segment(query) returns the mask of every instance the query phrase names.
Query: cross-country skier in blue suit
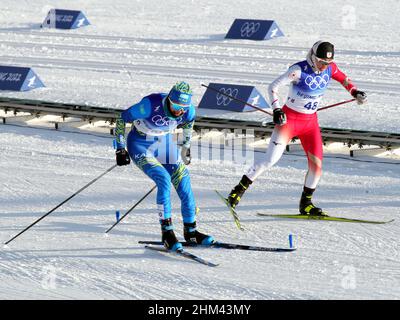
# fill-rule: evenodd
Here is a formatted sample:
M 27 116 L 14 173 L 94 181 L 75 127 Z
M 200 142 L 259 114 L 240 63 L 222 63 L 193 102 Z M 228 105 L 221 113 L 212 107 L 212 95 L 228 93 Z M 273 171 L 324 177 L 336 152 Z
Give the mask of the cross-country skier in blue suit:
M 140 169 L 157 184 L 157 203 L 162 233 L 162 241 L 167 249 L 175 251 L 182 248 L 174 233 L 171 217 L 171 203 L 170 199 L 171 181 L 181 200 L 181 210 L 184 226 L 184 237 L 186 241 L 204 245 L 211 245 L 214 241 L 213 237 L 199 232 L 196 227 L 196 206 L 191 186 L 189 173 L 186 167 L 191 161 L 190 148 L 191 134 L 195 118 L 195 109 L 191 102 L 192 96 L 192 90 L 187 82 L 179 82 L 167 93 L 156 93 L 146 96 L 138 103 L 133 105 L 121 113 L 116 122 L 116 161 L 119 166 L 128 165 L 131 158 Z M 183 129 L 183 145 L 180 153 L 176 143 L 173 139 L 172 132 L 178 127 Z M 125 123 L 132 123 L 132 128 L 126 140 L 128 152 L 125 144 Z

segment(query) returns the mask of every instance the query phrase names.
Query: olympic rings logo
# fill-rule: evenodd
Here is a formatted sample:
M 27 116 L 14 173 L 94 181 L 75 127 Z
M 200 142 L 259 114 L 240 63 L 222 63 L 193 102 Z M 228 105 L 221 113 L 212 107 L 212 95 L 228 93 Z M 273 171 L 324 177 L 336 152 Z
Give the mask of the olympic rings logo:
M 238 89 L 233 89 L 229 88 L 225 89 L 226 88 L 221 88 L 216 96 L 218 106 L 222 105 L 225 106 L 229 105 L 229 104 L 233 99 L 227 96 L 230 96 L 234 98 L 236 98 L 238 94 Z
M 243 37 L 248 37 L 248 38 L 254 35 L 260 28 L 260 23 L 249 22 L 245 22 L 242 26 L 240 30 L 242 38 Z
M 176 121 L 172 120 L 171 120 L 167 117 L 163 117 L 160 115 L 156 115 L 152 117 L 151 121 L 157 126 L 168 126 L 173 125 L 171 124 Z
M 320 76 L 313 77 L 310 75 L 307 76 L 304 81 L 305 83 L 311 90 L 322 89 L 326 88 L 328 84 L 329 80 L 329 76 L 328 74 L 324 74 L 322 77 Z

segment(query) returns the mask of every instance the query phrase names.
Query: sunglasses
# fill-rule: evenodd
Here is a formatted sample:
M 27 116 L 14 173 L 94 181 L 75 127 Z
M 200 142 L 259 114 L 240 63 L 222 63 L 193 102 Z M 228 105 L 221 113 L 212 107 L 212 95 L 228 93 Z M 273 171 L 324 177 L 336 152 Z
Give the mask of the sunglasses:
M 316 61 L 323 65 L 327 66 L 333 62 L 333 60 L 328 61 L 317 57 L 315 57 Z

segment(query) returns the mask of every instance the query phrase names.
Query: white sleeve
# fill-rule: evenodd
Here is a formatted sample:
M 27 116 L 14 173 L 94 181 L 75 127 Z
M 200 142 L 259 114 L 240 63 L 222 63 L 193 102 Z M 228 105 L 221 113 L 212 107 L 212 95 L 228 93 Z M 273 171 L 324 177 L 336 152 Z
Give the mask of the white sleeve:
M 299 80 L 301 76 L 301 70 L 300 66 L 296 65 L 293 65 L 283 74 L 272 82 L 269 86 L 268 89 L 268 94 L 271 104 L 272 109 L 281 108 L 281 105 L 279 99 L 278 93 L 281 86 L 288 85 Z

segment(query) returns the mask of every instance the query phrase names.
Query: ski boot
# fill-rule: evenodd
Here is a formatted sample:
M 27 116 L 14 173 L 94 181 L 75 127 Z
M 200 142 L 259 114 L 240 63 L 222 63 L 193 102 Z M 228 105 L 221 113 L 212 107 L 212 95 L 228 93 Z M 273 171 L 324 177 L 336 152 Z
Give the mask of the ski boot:
M 322 209 L 317 207 L 313 204 L 311 200 L 314 189 L 310 189 L 305 187 L 300 200 L 299 207 L 300 214 L 304 215 L 317 216 L 327 216 L 327 215 Z
M 234 208 L 236 207 L 244 193 L 252 183 L 252 181 L 245 175 L 244 174 L 241 180 L 238 185 L 235 186 L 230 193 L 227 199 L 228 202 L 231 207 Z
M 183 248 L 181 243 L 177 239 L 173 230 L 173 226 L 170 217 L 169 219 L 161 220 L 162 240 L 163 243 L 166 249 L 173 251 L 177 251 L 182 249 Z
M 184 237 L 186 241 L 190 244 L 198 244 L 208 246 L 212 245 L 215 241 L 213 237 L 202 233 L 198 231 L 197 230 L 196 226 L 196 222 L 192 222 L 194 223 L 184 223 Z

